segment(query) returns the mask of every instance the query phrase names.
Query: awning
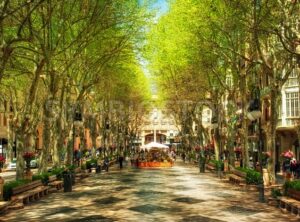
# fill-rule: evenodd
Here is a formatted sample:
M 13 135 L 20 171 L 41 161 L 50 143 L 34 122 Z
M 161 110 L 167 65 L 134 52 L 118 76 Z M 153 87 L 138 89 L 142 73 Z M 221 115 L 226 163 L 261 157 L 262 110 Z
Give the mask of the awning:
M 163 149 L 168 149 L 169 147 L 165 145 L 159 143 L 153 142 L 151 142 L 147 144 L 141 147 L 141 148 L 146 149 L 156 148 Z

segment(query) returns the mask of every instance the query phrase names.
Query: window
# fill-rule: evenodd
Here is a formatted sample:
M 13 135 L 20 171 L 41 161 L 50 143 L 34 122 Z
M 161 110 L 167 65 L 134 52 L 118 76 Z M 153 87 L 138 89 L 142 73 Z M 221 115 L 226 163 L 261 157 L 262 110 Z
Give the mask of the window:
M 286 111 L 287 117 L 298 117 L 299 115 L 299 92 L 292 92 L 290 93 L 286 93 Z
M 291 64 L 292 68 L 293 68 L 291 73 L 290 74 L 288 79 L 285 85 L 287 87 L 294 87 L 298 86 L 298 73 L 296 68 L 294 67 L 297 67 L 297 61 L 294 59 L 293 59 Z

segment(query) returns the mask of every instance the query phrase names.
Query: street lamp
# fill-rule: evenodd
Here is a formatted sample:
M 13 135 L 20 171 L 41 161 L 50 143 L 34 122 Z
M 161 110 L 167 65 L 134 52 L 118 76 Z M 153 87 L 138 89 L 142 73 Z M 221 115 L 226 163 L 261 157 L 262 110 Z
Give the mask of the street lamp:
M 259 160 L 260 169 L 261 177 L 260 184 L 258 184 L 259 194 L 259 201 L 261 202 L 265 202 L 264 193 L 264 186 L 263 175 L 262 156 L 261 158 L 262 150 L 262 141 L 261 122 L 261 116 L 262 114 L 260 109 L 261 107 L 259 96 L 259 90 L 256 91 L 258 91 L 257 96 L 258 97 L 254 99 L 250 102 L 248 110 L 247 117 L 252 121 L 258 120 L 259 139 L 258 140 L 259 156 L 258 154 Z
M 75 129 L 83 126 L 82 115 L 80 108 L 77 106 L 75 109 L 75 111 L 73 119 L 73 153 L 75 149 L 76 136 L 75 133 Z M 76 157 L 77 156 L 73 157 L 76 158 Z

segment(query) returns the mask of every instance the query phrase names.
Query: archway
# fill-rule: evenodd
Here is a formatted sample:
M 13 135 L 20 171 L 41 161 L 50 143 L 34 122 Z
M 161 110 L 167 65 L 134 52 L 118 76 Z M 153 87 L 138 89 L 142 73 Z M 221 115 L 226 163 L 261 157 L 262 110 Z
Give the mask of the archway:
M 157 133 L 156 134 L 156 142 L 164 144 L 165 142 L 166 144 L 166 136 L 165 134 Z M 150 134 L 147 134 L 145 137 L 145 144 L 147 144 L 154 141 L 154 133 Z

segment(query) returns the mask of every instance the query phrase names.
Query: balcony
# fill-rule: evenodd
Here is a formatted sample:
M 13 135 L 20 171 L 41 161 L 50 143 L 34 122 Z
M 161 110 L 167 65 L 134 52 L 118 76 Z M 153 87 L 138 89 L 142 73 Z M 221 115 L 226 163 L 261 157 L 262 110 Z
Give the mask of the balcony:
M 289 78 L 285 84 L 284 85 L 285 88 L 298 87 L 299 86 L 298 81 L 298 79 L 296 78 Z
M 289 129 L 293 129 L 300 124 L 300 117 L 290 117 L 283 119 L 279 119 L 277 123 L 277 129 L 280 130 Z

